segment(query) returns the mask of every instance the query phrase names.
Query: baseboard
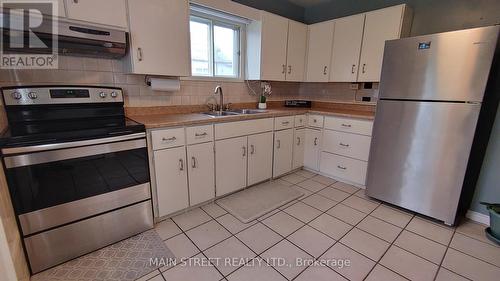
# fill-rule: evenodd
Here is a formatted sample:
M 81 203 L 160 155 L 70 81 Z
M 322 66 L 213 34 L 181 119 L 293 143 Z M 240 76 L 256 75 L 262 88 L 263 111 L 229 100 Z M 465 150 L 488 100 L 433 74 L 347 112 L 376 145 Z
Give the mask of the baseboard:
M 481 213 L 470 210 L 468 210 L 466 214 L 466 217 L 476 222 L 484 224 L 489 226 L 489 222 L 490 222 L 489 216 Z

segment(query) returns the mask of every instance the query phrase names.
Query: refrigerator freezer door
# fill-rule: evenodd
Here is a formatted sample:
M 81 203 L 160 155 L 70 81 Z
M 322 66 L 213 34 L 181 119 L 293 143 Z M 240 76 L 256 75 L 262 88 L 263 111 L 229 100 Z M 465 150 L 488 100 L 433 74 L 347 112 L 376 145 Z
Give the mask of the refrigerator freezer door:
M 443 101 L 482 101 L 484 92 L 496 45 L 500 26 L 479 28 L 387 41 L 385 48 L 380 87 L 380 98 L 385 99 L 438 100 Z
M 451 225 L 454 221 L 460 196 L 481 104 L 433 102 L 397 101 L 383 100 L 378 102 L 370 154 L 367 178 L 367 195 L 381 200 L 443 221 Z

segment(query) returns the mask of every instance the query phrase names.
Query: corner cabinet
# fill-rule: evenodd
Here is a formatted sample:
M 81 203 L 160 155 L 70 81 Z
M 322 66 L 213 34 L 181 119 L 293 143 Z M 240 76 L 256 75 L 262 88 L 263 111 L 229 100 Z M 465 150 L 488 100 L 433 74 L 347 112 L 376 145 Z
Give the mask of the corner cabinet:
M 188 0 L 148 0 L 146 4 L 144 0 L 128 0 L 130 40 L 130 48 L 128 56 L 129 64 L 129 72 L 136 74 L 146 74 L 172 76 L 191 76 L 190 52 L 189 5 Z
M 307 25 L 293 21 L 283 17 L 262 11 L 261 14 L 261 21 L 253 21 L 247 28 L 247 69 L 246 74 L 248 80 L 290 81 L 303 81 L 304 77 L 305 56 L 307 41 Z

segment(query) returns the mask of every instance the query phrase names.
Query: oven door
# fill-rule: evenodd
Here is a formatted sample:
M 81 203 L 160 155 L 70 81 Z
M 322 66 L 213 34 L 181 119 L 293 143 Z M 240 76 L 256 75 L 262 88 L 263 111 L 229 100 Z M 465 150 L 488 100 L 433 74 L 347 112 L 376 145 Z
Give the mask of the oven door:
M 65 148 L 3 157 L 10 192 L 15 211 L 19 218 L 23 236 L 29 235 L 140 202 L 151 199 L 148 159 L 145 137 L 115 142 L 100 143 L 95 139 L 92 145 L 80 146 L 83 142 L 65 143 L 60 146 Z M 32 147 L 25 151 L 33 151 Z

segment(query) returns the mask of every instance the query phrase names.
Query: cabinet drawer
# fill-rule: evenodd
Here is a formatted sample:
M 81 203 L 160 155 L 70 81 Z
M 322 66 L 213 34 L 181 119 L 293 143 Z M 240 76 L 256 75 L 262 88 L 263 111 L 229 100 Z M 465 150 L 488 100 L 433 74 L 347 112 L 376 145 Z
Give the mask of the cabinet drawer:
M 274 122 L 274 118 L 264 118 L 266 119 L 261 119 L 241 121 L 231 122 L 219 124 L 215 124 L 215 136 L 216 140 L 248 135 L 271 131 L 273 130 Z
M 275 130 L 280 130 L 292 128 L 294 127 L 294 116 L 284 116 L 282 117 L 276 117 L 274 122 L 274 126 Z
M 358 134 L 371 136 L 372 132 L 373 122 L 370 120 L 365 120 L 349 118 L 339 117 L 325 117 L 325 129 L 337 130 L 340 131 L 354 133 Z
M 338 178 L 347 180 L 347 181 L 361 185 L 365 185 L 367 168 L 367 162 L 362 161 L 333 154 L 325 152 L 321 152 L 320 169 L 321 172 Z
M 205 125 L 203 126 L 188 127 L 187 126 L 186 131 L 187 144 L 194 144 L 206 142 L 211 141 L 213 141 L 213 125 Z
M 152 137 L 152 145 L 154 150 L 162 149 L 172 147 L 181 146 L 185 144 L 184 128 L 176 128 L 174 129 L 170 129 L 158 130 L 152 131 L 151 135 Z
M 368 161 L 369 149 L 370 147 L 371 137 L 367 136 L 348 133 L 336 131 L 329 130 L 325 130 L 324 132 L 323 149 L 324 151 L 337 154 L 354 158 L 365 161 Z
M 307 121 L 306 115 L 296 115 L 294 118 L 295 127 L 301 127 L 306 125 L 306 119 Z
M 313 127 L 322 128 L 323 126 L 324 117 L 320 115 L 308 115 L 308 125 L 309 127 Z

